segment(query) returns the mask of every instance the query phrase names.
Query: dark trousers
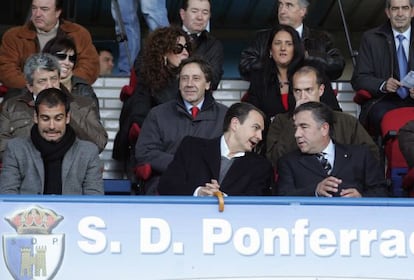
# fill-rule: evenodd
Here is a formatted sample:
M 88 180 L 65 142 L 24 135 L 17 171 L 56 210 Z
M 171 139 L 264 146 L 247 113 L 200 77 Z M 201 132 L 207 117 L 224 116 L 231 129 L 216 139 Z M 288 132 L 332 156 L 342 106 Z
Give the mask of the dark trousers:
M 382 135 L 381 132 L 381 122 L 384 116 L 388 111 L 399 108 L 406 107 L 414 107 L 414 100 L 409 95 L 406 99 L 402 99 L 396 94 L 387 94 L 379 98 L 370 100 L 363 104 L 361 108 L 361 113 L 359 118 L 361 122 L 374 137 Z

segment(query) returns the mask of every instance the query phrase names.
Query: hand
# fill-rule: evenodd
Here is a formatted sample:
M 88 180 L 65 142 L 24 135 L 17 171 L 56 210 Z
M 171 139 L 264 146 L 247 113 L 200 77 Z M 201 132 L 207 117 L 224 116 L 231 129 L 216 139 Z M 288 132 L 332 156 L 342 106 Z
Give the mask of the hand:
M 213 179 L 212 178 L 211 183 L 206 183 L 205 186 L 200 186 L 198 192 L 198 196 L 213 196 L 216 191 L 219 191 L 220 187 L 220 186 L 217 181 L 218 180 Z
M 362 197 L 362 196 L 357 189 L 353 188 L 345 188 L 347 189 L 342 189 L 340 193 L 340 196 L 343 197 Z
M 386 82 L 384 86 L 384 90 L 387 92 L 396 92 L 399 87 L 401 86 L 401 82 L 393 78 L 389 78 Z
M 329 176 L 323 180 L 317 185 L 316 192 L 319 196 L 331 197 L 333 196 L 332 193 L 336 193 L 338 191 L 338 187 L 342 182 L 342 180 L 332 176 Z
M 414 99 L 414 88 L 410 88 L 409 90 L 410 98 Z

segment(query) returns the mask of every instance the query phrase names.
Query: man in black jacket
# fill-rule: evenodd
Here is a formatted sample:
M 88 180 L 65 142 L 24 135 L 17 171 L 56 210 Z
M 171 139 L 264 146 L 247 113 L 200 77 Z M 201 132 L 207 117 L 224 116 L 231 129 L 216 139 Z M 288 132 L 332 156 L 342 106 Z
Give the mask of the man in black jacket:
M 288 196 L 323 196 L 330 197 L 334 196 L 343 197 L 387 196 L 386 183 L 383 168 L 381 168 L 378 160 L 372 155 L 367 146 L 363 145 L 349 145 L 336 142 L 332 139 L 333 129 L 333 112 L 329 107 L 320 102 L 306 102 L 297 107 L 294 112 L 295 137 L 298 150 L 289 153 L 279 159 L 278 168 L 277 194 Z
M 341 76 L 345 66 L 345 61 L 339 49 L 335 48 L 330 34 L 322 31 L 313 30 L 303 24 L 303 20 L 307 12 L 307 8 L 309 4 L 309 0 L 278 0 L 278 23 L 291 26 L 297 30 L 304 43 L 306 54 L 306 63 L 316 67 L 331 80 L 337 79 Z M 251 72 L 262 67 L 261 61 L 269 56 L 269 52 L 267 45 L 271 30 L 267 29 L 257 33 L 251 45 L 242 51 L 239 67 L 240 75 L 246 80 L 250 80 L 250 76 Z
M 265 158 L 252 151 L 257 144 L 262 140 L 262 132 L 264 128 L 264 113 L 251 104 L 247 103 L 235 103 L 228 109 L 223 122 L 223 136 L 210 139 L 188 136 L 183 139 L 171 163 L 161 178 L 158 188 L 159 194 L 166 195 L 179 195 L 212 196 L 215 192 L 220 191 L 228 195 L 262 195 L 268 193 L 273 181 L 273 173 L 271 165 Z
M 211 90 L 216 90 L 223 74 L 223 68 L 224 52 L 222 43 L 210 34 L 206 29 L 211 16 L 211 0 L 183 0 L 181 9 L 179 11 L 182 22 L 182 27 L 193 39 L 192 43 L 194 50 L 193 55 L 202 57 L 205 60 L 209 62 L 213 69 L 213 74 L 211 86 Z
M 402 46 L 408 62 L 407 72 L 414 69 L 414 53 L 411 49 L 414 42 L 414 23 L 411 21 L 414 14 L 414 0 L 387 0 L 386 5 L 385 12 L 389 20 L 382 25 L 364 33 L 361 40 L 357 62 L 351 82 L 354 89 L 359 90 L 364 89 L 371 93 L 372 98 L 364 103 L 361 108 L 360 121 L 370 128 L 374 130 L 375 134 L 380 134 L 380 124 L 382 119 L 386 112 L 397 108 L 414 106 L 414 88 L 409 89 L 405 88 L 406 94 L 401 96 L 397 93 L 403 88 L 401 82 L 405 75 L 400 73 L 400 64 L 398 61 L 397 51 L 400 45 L 398 37 L 403 36 Z

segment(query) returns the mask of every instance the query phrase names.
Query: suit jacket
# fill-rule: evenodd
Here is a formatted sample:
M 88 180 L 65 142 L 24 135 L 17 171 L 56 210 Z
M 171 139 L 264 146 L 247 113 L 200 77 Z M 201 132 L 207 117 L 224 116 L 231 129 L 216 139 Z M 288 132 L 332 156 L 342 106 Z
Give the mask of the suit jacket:
M 9 141 L 3 159 L 3 166 L 0 175 L 0 193 L 5 194 L 43 194 L 45 178 L 44 173 L 44 164 L 40 153 L 36 148 L 29 137 L 23 138 L 18 137 Z M 90 194 L 103 194 L 103 183 L 101 167 L 97 146 L 87 141 L 76 139 L 72 146 L 66 153 L 63 159 L 62 166 L 62 194 L 71 194 L 75 195 Z
M 220 143 L 220 138 L 206 139 L 188 136 L 183 139 L 176 153 L 174 159 L 160 179 L 158 190 L 160 194 L 169 195 L 192 195 L 198 186 L 202 186 L 214 179 L 218 180 L 219 178 L 221 160 Z M 271 165 L 265 158 L 255 153 L 247 152 L 244 156 L 234 159 L 234 161 L 220 185 L 220 190 L 229 195 L 262 195 L 271 185 L 273 181 L 273 173 Z
M 394 38 L 390 22 L 388 21 L 380 26 L 365 32 L 361 38 L 360 46 L 357 58 L 357 62 L 351 81 L 354 90 L 364 89 L 370 92 L 374 98 L 379 98 L 385 96 L 380 90 L 380 85 L 390 77 L 393 77 L 398 80 L 402 79 L 399 72 L 398 62 Z M 412 19 L 411 24 L 411 31 L 410 48 L 408 59 L 408 71 L 413 70 L 414 68 L 414 54 L 413 50 L 414 42 L 414 22 Z
M 363 145 L 344 145 L 335 143 L 335 161 L 330 175 L 326 174 L 316 156 L 311 154 L 303 154 L 298 150 L 290 153 L 284 156 L 279 160 L 278 167 L 278 171 L 279 177 L 277 183 L 277 194 L 288 196 L 315 196 L 315 192 L 317 184 L 327 177 L 332 176 L 342 179 L 343 183 L 339 186 L 343 188 L 354 187 L 360 192 L 362 196 L 387 196 L 384 172 L 380 167 L 379 162 L 371 153 L 367 147 Z

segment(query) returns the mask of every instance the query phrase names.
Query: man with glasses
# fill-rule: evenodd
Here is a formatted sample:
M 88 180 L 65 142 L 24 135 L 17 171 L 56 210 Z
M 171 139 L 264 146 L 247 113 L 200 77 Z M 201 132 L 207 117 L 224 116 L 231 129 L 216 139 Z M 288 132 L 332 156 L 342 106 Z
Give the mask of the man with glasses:
M 27 81 L 26 88 L 21 91 L 21 93 L 8 99 L 2 103 L 2 109 L 0 112 L 0 161 L 2 157 L 8 142 L 12 138 L 29 136 L 31 128 L 33 124 L 34 104 L 39 92 L 48 88 L 61 88 L 64 92 L 70 96 L 72 117 L 70 119 L 70 123 L 78 138 L 90 141 L 96 144 L 102 152 L 107 142 L 108 135 L 100 121 L 98 109 L 94 101 L 89 98 L 81 96 L 71 95 L 64 86 L 60 86 L 60 68 L 58 60 L 50 54 L 42 53 L 30 56 L 27 60 L 24 69 L 25 78 Z
M 153 177 L 146 183 L 147 193 L 151 194 L 155 194 L 160 175 L 165 171 L 172 160 L 177 149 L 182 139 L 186 136 L 195 136 L 205 138 L 210 138 L 219 137 L 222 133 L 222 125 L 227 107 L 215 101 L 211 91 L 212 70 L 210 64 L 198 57 L 191 57 L 182 61 L 179 70 L 179 89 L 180 93 L 177 99 L 159 105 L 153 108 L 145 119 L 135 147 L 135 157 L 138 164 L 143 164 L 148 163 L 151 165 Z
M 414 88 L 409 88 L 402 86 L 401 82 L 405 76 L 410 70 L 414 70 L 414 53 L 411 48 L 414 42 L 414 25 L 412 19 L 414 15 L 414 0 L 386 0 L 385 12 L 389 20 L 380 26 L 365 32 L 362 36 L 356 65 L 351 81 L 352 85 L 355 90 L 365 90 L 371 93 L 372 98 L 362 104 L 359 118 L 362 123 L 373 130 L 374 136 L 381 135 L 380 122 L 387 111 L 402 107 L 410 107 L 414 106 Z
M 64 33 L 73 38 L 76 45 L 77 53 L 77 63 L 74 70 L 74 74 L 86 80 L 89 84 L 93 84 L 99 75 L 99 60 L 97 52 L 92 42 L 90 33 L 83 27 L 78 24 L 70 22 L 61 18 L 63 6 L 63 0 L 32 0 L 31 11 L 31 20 L 26 24 L 22 26 L 14 27 L 5 32 L 2 38 L 2 42 L 0 48 L 0 82 L 10 89 L 15 88 L 20 89 L 25 87 L 26 83 L 23 70 L 25 60 L 31 55 L 40 52 L 49 40 L 55 37 L 61 33 Z
M 336 80 L 341 76 L 345 66 L 345 61 L 339 49 L 335 48 L 331 36 L 326 32 L 311 29 L 304 24 L 303 21 L 306 15 L 309 4 L 309 0 L 277 0 L 278 23 L 288 25 L 296 29 L 303 41 L 306 53 L 306 62 L 316 67 L 331 80 Z M 270 30 L 265 30 L 257 33 L 251 45 L 242 51 L 239 67 L 240 74 L 245 80 L 250 80 L 250 74 L 255 70 L 260 69 L 262 65 L 261 61 L 268 58 L 269 54 L 269 48 L 267 44 L 270 34 Z

